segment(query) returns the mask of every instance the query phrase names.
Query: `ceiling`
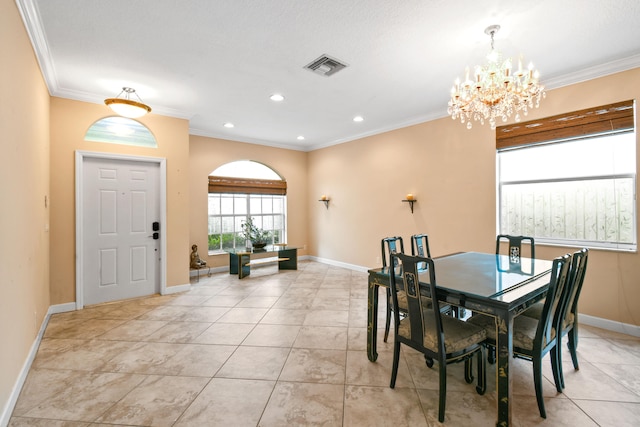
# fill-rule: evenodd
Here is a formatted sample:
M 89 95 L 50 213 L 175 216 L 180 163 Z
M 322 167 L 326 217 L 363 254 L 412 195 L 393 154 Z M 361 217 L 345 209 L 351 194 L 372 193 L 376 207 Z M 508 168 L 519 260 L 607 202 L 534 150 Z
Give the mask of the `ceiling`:
M 495 38 L 495 48 L 505 55 L 533 62 L 541 74 L 541 82 L 549 89 L 640 66 L 640 2 L 636 0 L 540 0 L 534 1 L 420 0 L 152 0 L 17 0 L 50 92 L 54 96 L 96 103 L 117 95 L 123 86 L 135 88 L 141 99 L 153 108 L 153 113 L 189 119 L 191 134 L 308 151 L 446 116 L 450 90 L 456 77 L 463 77 L 465 67 L 482 64 L 490 48 L 490 38 L 483 31 L 492 23 L 502 26 Z M 327 78 L 302 68 L 325 53 L 349 66 Z M 278 104 L 268 98 L 277 92 L 286 98 Z M 361 122 L 352 121 L 357 114 L 365 119 Z M 230 129 L 223 126 L 226 122 L 236 125 Z

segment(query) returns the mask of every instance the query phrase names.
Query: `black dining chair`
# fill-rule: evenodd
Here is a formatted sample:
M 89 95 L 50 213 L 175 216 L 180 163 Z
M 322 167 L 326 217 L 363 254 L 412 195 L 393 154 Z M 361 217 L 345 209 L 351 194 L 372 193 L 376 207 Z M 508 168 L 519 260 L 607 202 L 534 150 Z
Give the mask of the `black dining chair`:
M 400 253 L 404 253 L 403 238 L 398 236 L 382 238 L 381 243 L 382 260 L 383 268 L 387 266 L 387 260 L 389 260 L 391 254 Z M 390 329 L 391 315 L 394 306 L 391 297 L 391 289 L 387 287 L 386 294 L 386 314 L 384 338 L 384 342 L 387 342 Z M 399 308 L 401 312 L 405 312 L 406 302 L 401 300 Z M 392 263 L 390 267 L 395 267 Z
M 415 234 L 411 236 L 411 252 L 413 256 L 417 256 L 431 258 L 431 254 L 430 249 L 428 235 L 426 234 Z M 452 315 L 459 318 L 461 317 L 460 315 L 464 313 L 464 309 L 455 306 L 445 305 L 440 307 L 442 313 Z
M 563 389 L 565 386 L 562 365 L 562 361 L 561 340 L 565 335 L 569 336 L 567 345 L 571 356 L 573 365 L 575 370 L 579 370 L 579 365 L 577 356 L 578 336 L 578 302 L 586 273 L 589 252 L 589 248 L 584 248 L 573 254 L 568 282 L 565 288 L 561 310 L 559 326 L 560 334 L 558 338 L 558 361 L 560 372 L 560 384 Z M 542 313 L 543 304 L 538 303 L 523 312 L 522 315 L 534 318 L 539 319 Z
M 552 266 L 550 282 L 540 318 L 536 319 L 520 315 L 513 320 L 513 356 L 531 361 L 533 365 L 534 384 L 539 411 L 542 418 L 546 418 L 546 414 L 542 392 L 543 387 L 542 370 L 542 359 L 548 353 L 550 354 L 553 376 L 557 391 L 562 392 L 559 366 L 556 347 L 559 342 L 557 333 L 560 317 L 563 291 L 568 283 L 571 261 L 571 254 L 554 259 Z M 467 322 L 484 328 L 487 334 L 485 345 L 492 347 L 495 352 L 496 338 L 496 323 L 493 317 L 476 313 Z M 497 370 L 504 369 L 498 365 Z
M 395 387 L 400 355 L 400 348 L 403 344 L 423 353 L 426 359 L 437 361 L 439 370 L 439 400 L 438 421 L 444 422 L 446 399 L 446 364 L 465 362 L 465 379 L 467 383 L 473 382 L 472 365 L 472 357 L 477 354 L 477 382 L 476 391 L 482 395 L 486 390 L 486 375 L 483 343 L 487 335 L 483 328 L 441 313 L 438 298 L 438 290 L 436 284 L 436 274 L 433 260 L 429 258 L 411 256 L 398 253 L 391 255 L 390 265 L 398 264 L 401 277 L 399 281 L 395 274 L 390 274 L 390 284 L 393 303 L 397 306 L 399 297 L 405 298 L 407 305 L 407 312 L 402 319 L 398 311 L 394 311 L 394 356 L 391 376 L 390 387 Z M 421 295 L 419 279 L 419 270 L 424 272 L 423 282 L 428 280 L 428 295 Z
M 429 245 L 428 234 L 415 234 L 411 236 L 411 248 L 413 256 L 417 256 L 431 258 L 431 254 Z
M 495 251 L 496 255 L 504 254 L 501 250 L 502 245 L 505 241 L 508 242 L 506 254 L 509 258 L 510 263 L 520 263 L 520 261 L 523 256 L 523 242 L 528 242 L 530 250 L 526 254 L 528 258 L 535 259 L 535 243 L 533 237 L 525 236 L 518 236 L 501 234 L 496 237 L 496 249 Z

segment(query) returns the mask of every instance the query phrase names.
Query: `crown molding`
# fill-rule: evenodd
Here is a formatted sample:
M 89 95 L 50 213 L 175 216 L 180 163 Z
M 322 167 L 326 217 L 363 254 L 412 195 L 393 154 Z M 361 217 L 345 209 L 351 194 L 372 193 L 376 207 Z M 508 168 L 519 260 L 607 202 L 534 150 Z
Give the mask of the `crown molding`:
M 640 67 L 640 53 L 628 57 L 600 64 L 571 73 L 566 74 L 554 78 L 546 79 L 544 83 L 546 89 L 553 89 L 579 83 L 617 73 Z
M 48 44 L 43 29 L 39 12 L 35 3 L 33 0 L 15 0 L 16 4 L 24 23 L 28 35 L 30 39 L 38 62 L 49 92 L 52 96 L 58 92 L 58 82 Z

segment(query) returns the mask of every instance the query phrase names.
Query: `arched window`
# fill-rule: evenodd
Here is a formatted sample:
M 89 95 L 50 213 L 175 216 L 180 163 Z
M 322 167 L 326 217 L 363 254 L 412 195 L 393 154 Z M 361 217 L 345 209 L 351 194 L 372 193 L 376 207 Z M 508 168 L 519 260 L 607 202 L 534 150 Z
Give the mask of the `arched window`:
M 148 128 L 140 122 L 127 118 L 116 116 L 101 119 L 95 122 L 88 130 L 85 135 L 85 140 L 88 141 L 109 143 L 144 147 L 157 148 L 157 143 L 155 138 Z
M 241 234 L 241 224 L 251 218 L 257 227 L 269 232 L 269 244 L 286 243 L 286 181 L 278 174 L 266 165 L 253 161 L 235 161 L 221 166 L 209 174 L 208 215 L 208 248 L 210 252 L 222 252 L 229 249 L 244 248 L 249 244 Z

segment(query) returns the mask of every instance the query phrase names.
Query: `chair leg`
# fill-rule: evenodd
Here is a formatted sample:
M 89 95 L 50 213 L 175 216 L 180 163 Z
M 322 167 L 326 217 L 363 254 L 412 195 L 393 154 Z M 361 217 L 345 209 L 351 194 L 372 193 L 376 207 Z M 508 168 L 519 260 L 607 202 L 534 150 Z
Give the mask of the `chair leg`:
M 537 402 L 541 418 L 546 418 L 546 413 L 544 403 L 543 395 L 542 374 L 542 357 L 533 357 L 533 365 L 534 383 L 536 395 Z
M 495 363 L 496 353 L 496 349 L 494 346 L 490 346 L 488 347 L 487 356 L 487 362 L 492 365 Z
M 557 392 L 561 394 L 564 387 L 564 382 L 562 370 L 561 349 L 561 340 L 560 342 L 556 342 L 556 344 L 550 352 L 550 356 L 552 368 L 552 371 Z
M 425 354 L 424 356 L 427 367 L 431 368 L 432 366 L 433 368 L 434 363 L 433 359 L 429 357 Z
M 390 288 L 387 288 L 386 291 L 387 296 L 386 299 L 386 311 L 385 330 L 383 342 L 387 342 L 390 329 L 391 313 L 391 293 Z
M 485 360 L 484 347 L 481 347 L 477 353 L 478 373 L 477 372 L 478 378 L 478 382 L 476 390 L 479 395 L 484 395 L 486 391 L 486 369 Z
M 568 346 L 571 356 L 573 364 L 575 370 L 579 370 L 578 358 L 577 357 L 578 336 L 577 325 L 574 325 L 572 329 L 568 333 Z
M 464 374 L 465 380 L 468 384 L 472 383 L 474 379 L 473 374 L 473 361 L 472 356 L 465 359 L 464 363 L 465 365 L 465 369 Z
M 400 353 L 400 342 L 396 340 L 394 342 L 394 356 L 392 368 L 392 372 L 390 384 L 390 388 L 394 389 L 396 380 L 399 363 Z
M 438 419 L 440 423 L 444 422 L 445 415 L 446 397 L 446 363 L 439 359 L 439 406 Z

